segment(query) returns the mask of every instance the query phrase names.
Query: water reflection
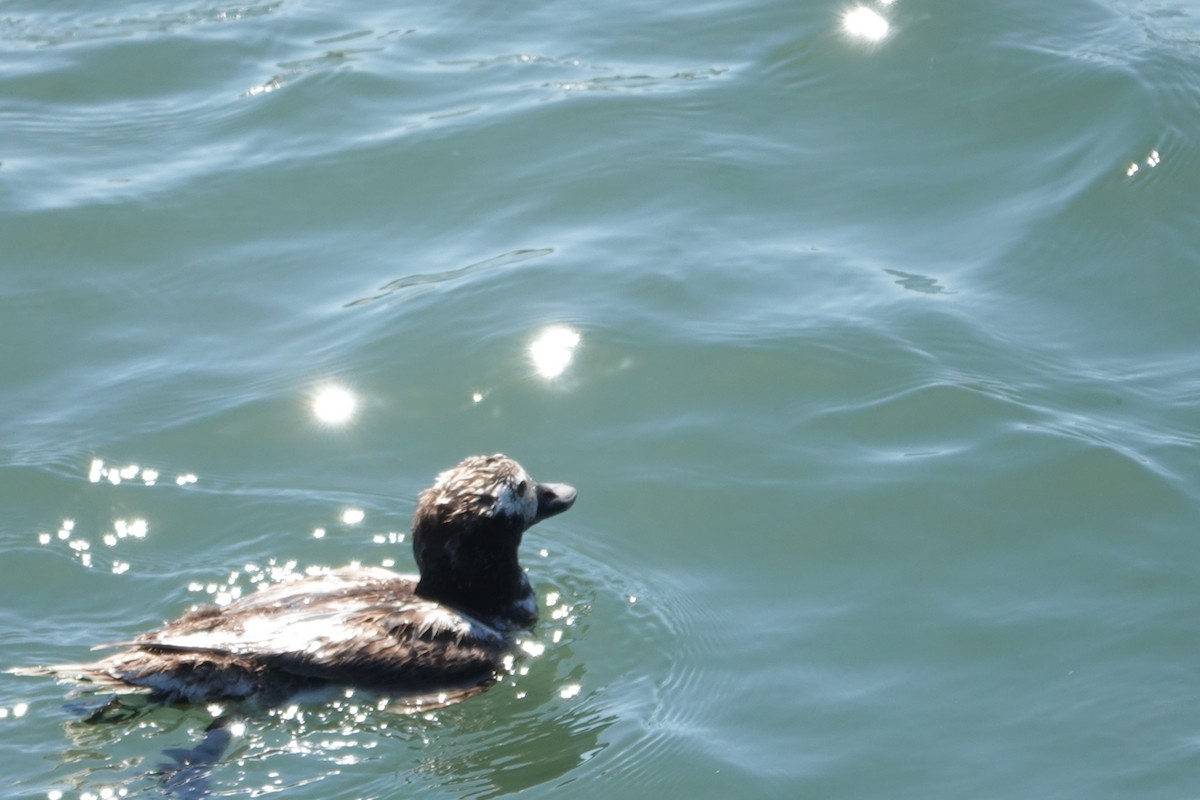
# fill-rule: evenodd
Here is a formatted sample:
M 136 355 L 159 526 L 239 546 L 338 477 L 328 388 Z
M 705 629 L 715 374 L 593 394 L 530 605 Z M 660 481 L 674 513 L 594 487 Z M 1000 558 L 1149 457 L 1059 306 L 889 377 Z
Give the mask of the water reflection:
M 356 413 L 358 404 L 356 396 L 348 389 L 342 386 L 330 384 L 319 388 L 312 399 L 312 413 L 317 420 L 328 425 L 341 425 L 350 421 Z
M 89 568 L 95 566 L 91 541 L 78 535 L 75 520 L 67 518 L 62 521 L 56 533 L 52 534 L 48 531 L 40 531 L 37 535 L 37 540 L 40 545 L 47 546 L 57 541 L 63 541 L 82 566 Z M 130 539 L 144 540 L 149 532 L 149 524 L 144 518 L 118 519 L 113 520 L 111 531 L 103 533 L 100 540 L 109 548 L 116 548 L 123 540 Z M 113 558 L 109 565 L 113 574 L 123 574 L 130 569 L 131 563 Z
M 843 13 L 842 22 L 843 29 L 849 36 L 872 42 L 882 41 L 888 34 L 890 26 L 886 18 L 876 11 L 865 6 L 857 6 Z M 890 5 L 890 0 L 881 4 Z
M 98 483 L 105 480 L 114 485 L 133 480 L 140 476 L 142 481 L 146 485 L 155 485 L 159 477 L 159 471 L 152 468 L 141 468 L 136 463 L 123 466 L 106 466 L 104 459 L 94 458 L 90 465 L 88 475 L 89 482 Z
M 547 714 L 548 709 L 512 713 L 503 720 L 491 713 L 481 713 L 475 721 L 455 720 L 457 735 L 453 741 L 444 741 L 441 746 L 429 749 L 420 766 L 435 782 L 465 797 L 490 798 L 518 792 L 561 779 L 603 750 L 607 744 L 600 738 L 616 719 L 586 702 Z
M 19 702 L 11 707 L 11 714 L 13 718 L 22 718 L 27 712 L 29 707 L 27 703 L 23 702 Z M 0 706 L 0 719 L 5 719 L 9 717 L 10 713 L 10 708 Z
M 580 333 L 566 326 L 556 325 L 542 330 L 529 346 L 529 355 L 538 374 L 547 379 L 552 379 L 562 375 L 574 358 L 574 353 L 581 340 Z
M 1161 156 L 1158 150 L 1154 148 L 1144 160 L 1145 168 L 1152 169 L 1158 166 L 1161 161 Z M 1138 161 L 1134 161 L 1127 167 L 1126 172 L 1127 177 L 1132 177 L 1142 168 Z

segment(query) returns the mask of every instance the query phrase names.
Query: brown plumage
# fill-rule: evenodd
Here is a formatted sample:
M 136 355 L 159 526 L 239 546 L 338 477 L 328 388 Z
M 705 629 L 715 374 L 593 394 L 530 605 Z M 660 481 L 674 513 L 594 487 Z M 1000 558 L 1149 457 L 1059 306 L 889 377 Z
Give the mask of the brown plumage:
M 421 493 L 413 519 L 413 543 L 420 579 L 379 568 L 345 567 L 321 576 L 269 586 L 223 607 L 200 606 L 162 627 L 113 646 L 125 649 L 98 662 L 15 669 L 18 674 L 50 675 L 119 692 L 148 692 L 152 701 L 174 703 L 248 699 L 266 706 L 279 705 L 303 693 L 348 686 L 407 696 L 466 691 L 493 679 L 514 630 L 531 625 L 536 617 L 536 599 L 516 556 L 523 532 L 538 521 L 566 510 L 574 503 L 575 489 L 562 484 L 536 484 L 515 461 L 501 455 L 471 457 L 438 476 L 434 485 Z

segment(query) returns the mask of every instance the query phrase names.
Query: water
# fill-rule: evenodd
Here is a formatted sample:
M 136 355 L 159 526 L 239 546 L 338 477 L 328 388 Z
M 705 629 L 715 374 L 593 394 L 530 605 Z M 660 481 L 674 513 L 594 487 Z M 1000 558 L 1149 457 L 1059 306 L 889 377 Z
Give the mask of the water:
M 253 796 L 282 788 L 291 798 L 486 797 L 1170 797 L 1193 795 L 1200 780 L 1199 582 L 1200 236 L 1194 193 L 1200 182 L 1200 12 L 1189 2 L 866 2 L 878 42 L 845 30 L 846 3 L 455 3 L 408 9 L 381 2 L 11 2 L 0 7 L 0 479 L 4 664 L 83 660 L 92 644 L 126 638 L 197 602 L 219 600 L 286 572 L 358 561 L 412 569 L 405 533 L 417 491 L 467 453 L 508 451 L 539 478 L 578 486 L 576 508 L 530 531 L 523 557 L 545 606 L 520 673 L 478 697 L 424 716 L 399 716 L 352 699 L 245 720 L 220 763 L 179 786 L 157 781 L 164 750 L 195 746 L 212 716 L 203 709 L 159 711 L 131 725 L 83 726 L 52 682 L 0 676 L 0 767 L 9 797 Z M 353 391 L 358 412 L 343 426 L 314 419 L 313 397 L 328 384 Z M 554 326 L 578 337 L 544 373 L 529 348 Z

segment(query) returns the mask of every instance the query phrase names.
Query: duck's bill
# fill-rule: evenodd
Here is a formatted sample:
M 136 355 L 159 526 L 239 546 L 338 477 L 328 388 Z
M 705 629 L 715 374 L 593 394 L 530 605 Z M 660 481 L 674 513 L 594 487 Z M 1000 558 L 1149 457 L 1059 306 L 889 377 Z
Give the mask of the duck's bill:
M 567 484 L 555 483 L 543 483 L 538 485 L 537 492 L 538 505 L 535 523 L 568 510 L 576 500 L 576 490 Z

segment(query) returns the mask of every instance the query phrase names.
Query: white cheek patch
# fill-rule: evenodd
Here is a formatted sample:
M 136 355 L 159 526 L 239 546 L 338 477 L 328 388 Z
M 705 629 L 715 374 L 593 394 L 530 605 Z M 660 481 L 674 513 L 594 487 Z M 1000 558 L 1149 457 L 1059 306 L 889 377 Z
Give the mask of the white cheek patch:
M 531 523 L 536 516 L 537 506 L 536 495 L 533 482 L 524 471 L 520 470 L 513 478 L 511 482 L 503 482 L 494 486 L 492 493 L 496 499 L 493 508 L 495 514 L 516 518 L 522 518 Z M 523 484 L 525 488 L 524 494 L 518 493 L 518 487 Z

